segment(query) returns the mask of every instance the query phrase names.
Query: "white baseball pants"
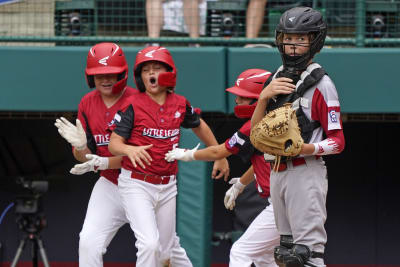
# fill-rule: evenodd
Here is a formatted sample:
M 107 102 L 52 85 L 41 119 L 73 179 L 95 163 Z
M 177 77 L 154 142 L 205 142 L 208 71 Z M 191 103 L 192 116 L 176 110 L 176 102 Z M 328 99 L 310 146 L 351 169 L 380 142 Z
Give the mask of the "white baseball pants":
M 229 267 L 249 267 L 253 263 L 258 267 L 277 267 L 274 258 L 274 248 L 279 245 L 280 240 L 280 236 L 276 227 L 275 222 L 272 203 L 259 214 L 249 226 L 245 232 L 233 245 L 230 252 L 230 258 Z
M 122 169 L 118 181 L 118 186 L 124 208 L 131 227 L 135 235 L 137 240 L 135 245 L 138 249 L 136 267 L 160 267 L 169 258 L 172 267 L 193 267 L 184 249 L 180 246 L 179 239 L 176 234 L 176 197 L 177 193 L 176 180 L 171 180 L 169 184 L 161 185 L 156 185 L 136 179 L 130 178 L 130 171 Z
M 127 223 L 128 223 L 119 193 L 117 185 L 103 177 L 100 177 L 93 189 L 89 202 L 83 227 L 80 233 L 79 248 L 79 267 L 96 267 L 103 266 L 103 254 L 105 254 L 108 246 L 120 227 Z

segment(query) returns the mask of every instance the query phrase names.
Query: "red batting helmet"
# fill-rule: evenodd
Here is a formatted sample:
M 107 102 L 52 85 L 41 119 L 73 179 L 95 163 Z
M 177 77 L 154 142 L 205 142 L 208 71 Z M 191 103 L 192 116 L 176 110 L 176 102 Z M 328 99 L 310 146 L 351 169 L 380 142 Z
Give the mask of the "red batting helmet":
M 112 92 L 116 94 L 122 91 L 126 87 L 128 75 L 128 66 L 125 57 L 124 53 L 118 45 L 114 43 L 99 43 L 90 48 L 87 58 L 87 63 L 85 71 L 85 74 L 88 85 L 91 89 L 95 87 L 93 75 L 102 74 L 118 74 L 118 82 L 113 85 Z
M 239 75 L 234 86 L 226 89 L 229 92 L 239 96 L 249 98 L 258 99 L 259 95 L 263 89 L 265 83 L 271 74 L 269 71 L 261 69 L 248 69 Z
M 136 85 L 140 92 L 145 92 L 145 87 L 141 77 L 141 70 L 144 62 L 155 61 L 163 63 L 167 66 L 168 72 L 163 73 L 159 74 L 158 80 L 158 84 L 161 86 L 171 87 L 175 87 L 176 83 L 176 77 L 177 71 L 172 57 L 169 51 L 165 47 L 155 46 L 151 46 L 145 48 L 138 52 L 135 63 L 134 68 L 134 77 Z

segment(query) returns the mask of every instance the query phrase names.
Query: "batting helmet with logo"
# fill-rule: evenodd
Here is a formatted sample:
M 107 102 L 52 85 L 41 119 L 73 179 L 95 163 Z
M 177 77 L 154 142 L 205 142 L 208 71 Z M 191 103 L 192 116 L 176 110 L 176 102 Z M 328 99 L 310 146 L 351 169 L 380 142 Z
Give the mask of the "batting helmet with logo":
M 234 86 L 226 89 L 229 92 L 239 96 L 249 98 L 258 99 L 259 95 L 263 89 L 264 84 L 271 74 L 269 71 L 261 69 L 248 69 L 239 75 Z
M 112 93 L 117 94 L 120 92 L 126 87 L 128 75 L 128 67 L 124 53 L 121 48 L 117 44 L 113 43 L 99 43 L 90 48 L 87 58 L 87 62 L 85 72 L 86 80 L 90 89 L 95 87 L 94 79 L 94 75 L 101 74 L 118 74 L 118 82 L 113 85 Z
M 154 61 L 160 62 L 166 65 L 168 72 L 163 73 L 159 74 L 158 79 L 158 84 L 161 86 L 171 87 L 175 87 L 176 83 L 176 79 L 177 71 L 172 57 L 169 51 L 164 47 L 155 46 L 151 46 L 145 48 L 138 52 L 135 63 L 134 68 L 134 77 L 137 88 L 139 91 L 143 92 L 146 90 L 143 82 L 141 76 L 141 70 L 145 62 Z
M 265 83 L 270 76 L 271 72 L 261 69 L 248 69 L 240 74 L 237 79 L 234 86 L 226 89 L 229 92 L 238 96 L 254 99 L 249 105 L 235 105 L 234 110 L 235 115 L 239 118 L 250 118 L 254 111 L 256 104 L 256 99 L 258 99 L 261 92 Z

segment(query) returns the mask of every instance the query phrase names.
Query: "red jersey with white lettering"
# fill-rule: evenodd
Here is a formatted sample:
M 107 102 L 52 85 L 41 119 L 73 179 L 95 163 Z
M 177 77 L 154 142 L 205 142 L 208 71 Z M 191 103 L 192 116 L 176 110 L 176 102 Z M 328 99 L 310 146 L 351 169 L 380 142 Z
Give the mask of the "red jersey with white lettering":
M 250 141 L 251 121 L 249 120 L 231 137 L 225 141 L 225 146 L 227 150 L 233 154 L 238 155 L 244 162 L 248 162 L 250 160 L 253 166 L 257 189 L 261 197 L 267 198 L 270 194 L 270 172 L 271 168 L 269 163 L 265 162 L 263 154 L 254 148 Z
M 128 157 L 123 157 L 122 168 L 137 172 L 162 176 L 176 175 L 178 169 L 176 161 L 168 163 L 164 158 L 167 152 L 178 146 L 180 138 L 180 127 L 189 128 L 194 128 L 200 126 L 200 118 L 188 101 L 185 97 L 172 93 L 168 93 L 164 104 L 161 105 L 155 102 L 150 96 L 144 92 L 135 95 L 127 99 L 121 110 L 115 116 L 115 124 L 110 127 L 115 133 L 126 139 L 126 143 L 131 145 L 138 146 L 153 144 L 151 148 L 147 150 L 152 159 L 151 165 L 144 169 L 138 165 L 135 168 Z
M 102 157 L 112 157 L 113 155 L 109 152 L 108 147 L 111 131 L 107 128 L 113 123 L 113 119 L 116 113 L 121 107 L 125 99 L 137 93 L 137 90 L 129 87 L 126 88 L 119 100 L 112 106 L 108 108 L 104 103 L 100 93 L 98 90 L 94 90 L 85 95 L 81 100 L 78 109 L 78 118 L 81 122 L 86 133 L 87 139 L 87 145 L 93 154 L 96 154 Z M 116 184 L 119 174 L 119 170 L 115 169 L 101 170 L 99 175 L 103 176 L 112 182 Z

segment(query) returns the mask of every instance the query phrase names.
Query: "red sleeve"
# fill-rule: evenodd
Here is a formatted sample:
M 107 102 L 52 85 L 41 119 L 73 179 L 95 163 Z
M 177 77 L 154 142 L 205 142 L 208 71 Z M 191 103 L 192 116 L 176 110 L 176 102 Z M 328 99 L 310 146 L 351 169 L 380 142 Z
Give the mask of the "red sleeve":
M 342 122 L 340 114 L 340 104 L 337 98 L 333 97 L 326 99 L 320 90 L 316 89 L 313 96 L 312 105 L 312 119 L 320 122 L 324 132 L 326 134 L 327 138 L 319 143 L 325 144 L 319 148 L 323 149 L 324 145 L 332 146 L 334 153 L 340 153 L 344 149 L 345 145 Z

